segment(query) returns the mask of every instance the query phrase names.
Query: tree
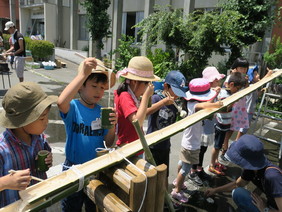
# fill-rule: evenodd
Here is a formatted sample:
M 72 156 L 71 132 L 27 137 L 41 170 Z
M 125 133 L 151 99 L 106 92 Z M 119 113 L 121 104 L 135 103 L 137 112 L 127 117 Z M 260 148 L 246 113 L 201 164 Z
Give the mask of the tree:
M 188 56 L 188 60 L 183 62 L 180 66 L 180 70 L 188 77 L 191 73 L 195 74 L 202 71 L 214 51 L 224 54 L 224 49 L 221 44 L 232 43 L 235 45 L 241 45 L 240 41 L 236 38 L 236 34 L 231 32 L 235 30 L 240 34 L 240 27 L 237 20 L 242 16 L 238 12 L 230 11 L 224 11 L 220 14 L 219 11 L 213 11 L 204 13 L 196 11 L 183 19 L 183 14 L 181 9 L 173 10 L 169 8 L 160 8 L 160 10 L 152 14 L 137 25 L 140 29 L 142 35 L 147 34 L 148 43 L 154 45 L 161 41 L 165 43 L 168 46 L 174 46 L 184 51 Z
M 237 34 L 237 39 L 241 41 L 242 46 L 230 45 L 231 51 L 231 55 L 229 59 L 229 64 L 233 63 L 234 60 L 241 55 L 241 51 L 242 47 L 250 45 L 256 43 L 257 41 L 261 41 L 264 36 L 266 30 L 271 26 L 274 19 L 274 15 L 272 10 L 270 9 L 275 5 L 276 1 L 274 0 L 228 0 L 219 5 L 225 10 L 229 10 L 236 11 L 242 15 L 238 21 L 239 21 L 241 28 L 242 34 Z
M 181 70 L 185 74 L 201 72 L 206 65 L 213 52 L 217 52 L 223 54 L 225 50 L 223 47 L 230 47 L 232 51 L 232 55 L 229 59 L 233 62 L 234 58 L 240 56 L 242 48 L 261 40 L 267 27 L 271 26 L 272 16 L 267 13 L 273 4 L 273 0 L 231 0 L 222 4 L 223 11 L 217 10 L 207 12 L 195 11 L 183 19 L 183 14 L 181 9 L 174 10 L 169 7 L 161 7 L 157 8 L 158 11 L 152 14 L 137 25 L 140 29 L 140 33 L 147 36 L 149 42 L 153 45 L 161 41 L 170 46 L 174 46 L 184 51 L 188 56 L 188 60 L 184 62 L 185 70 Z
M 110 18 L 107 12 L 107 10 L 112 2 L 109 0 L 85 0 L 80 4 L 86 9 L 87 21 L 87 25 L 86 25 L 89 30 L 91 37 L 92 40 L 96 48 L 95 56 L 98 58 L 101 58 L 101 50 L 104 46 L 102 40 L 105 37 L 109 36 L 111 33 L 109 29 L 111 22 Z

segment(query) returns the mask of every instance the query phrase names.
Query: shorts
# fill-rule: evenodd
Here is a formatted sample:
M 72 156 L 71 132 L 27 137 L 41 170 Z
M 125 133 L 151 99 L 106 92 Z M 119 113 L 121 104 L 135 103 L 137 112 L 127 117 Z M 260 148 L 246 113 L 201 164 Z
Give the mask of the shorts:
M 23 78 L 24 69 L 25 63 L 25 57 L 19 56 L 15 56 L 14 60 L 16 73 L 18 78 Z
M 214 148 L 217 149 L 221 149 L 224 142 L 225 136 L 227 131 L 222 131 L 216 128 L 215 129 L 215 133 L 214 144 Z
M 202 134 L 201 139 L 201 146 L 206 146 L 204 147 L 210 146 L 214 143 L 214 139 L 215 135 L 214 133 L 210 134 Z
M 198 164 L 199 162 L 199 157 L 200 149 L 196 150 L 188 150 L 183 147 L 181 147 L 180 160 L 186 163 L 191 164 Z

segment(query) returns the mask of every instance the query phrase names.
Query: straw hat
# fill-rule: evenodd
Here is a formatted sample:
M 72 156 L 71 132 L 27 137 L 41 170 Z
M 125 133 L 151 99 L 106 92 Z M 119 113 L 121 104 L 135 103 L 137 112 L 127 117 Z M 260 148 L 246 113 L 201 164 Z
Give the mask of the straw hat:
M 33 82 L 23 82 L 17 84 L 9 89 L 3 98 L 2 104 L 4 109 L 0 115 L 0 125 L 5 128 L 12 129 L 19 128 L 27 125 L 37 120 L 47 107 L 53 103 L 57 102 L 58 96 L 48 96 L 42 89 L 39 85 Z
M 96 68 L 97 69 L 92 69 L 92 73 L 101 73 L 106 75 L 108 79 L 109 82 L 109 76 L 108 78 L 109 73 L 110 72 L 105 69 L 97 65 Z M 114 72 L 111 73 L 111 80 L 110 78 L 111 87 L 110 85 L 111 88 L 115 85 L 116 81 L 116 76 Z M 101 60 L 97 59 L 96 58 L 97 63 L 103 66 L 105 66 L 103 62 Z M 79 67 L 78 70 L 79 73 L 82 69 L 82 65 L 83 67 L 82 63 L 84 62 L 82 62 Z M 105 90 L 108 90 L 108 86 L 107 86 Z
M 154 76 L 153 66 L 152 62 L 146 57 L 142 56 L 135 56 L 137 57 L 133 57 L 129 62 L 128 67 L 118 72 L 117 73 L 117 77 L 121 76 L 128 79 L 140 81 L 156 81 L 161 79 L 155 75 Z
M 216 96 L 216 92 L 215 91 L 210 89 L 210 85 L 209 81 L 203 78 L 198 78 L 191 80 L 189 84 L 189 90 L 190 91 L 186 92 L 186 99 L 189 100 L 205 101 L 209 101 L 210 100 Z

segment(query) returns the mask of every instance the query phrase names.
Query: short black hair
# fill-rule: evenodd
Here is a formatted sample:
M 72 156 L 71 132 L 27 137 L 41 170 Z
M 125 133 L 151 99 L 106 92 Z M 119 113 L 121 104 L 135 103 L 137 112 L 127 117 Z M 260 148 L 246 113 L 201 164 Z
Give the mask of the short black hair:
M 239 86 L 244 87 L 246 85 L 247 81 L 245 77 L 244 77 L 242 73 L 238 72 L 234 72 L 233 74 L 232 72 L 228 81 L 228 83 L 229 85 L 232 81 L 234 84 L 234 86 Z
M 243 67 L 249 69 L 249 62 L 247 61 L 248 60 L 242 57 L 240 57 L 236 59 L 232 65 L 231 69 L 235 69 L 239 67 Z
M 104 84 L 108 83 L 108 78 L 106 74 L 100 73 L 91 73 L 88 77 L 83 84 L 85 86 L 87 81 L 90 80 L 91 80 L 95 79 L 96 83 L 102 82 L 100 83 L 106 83 Z

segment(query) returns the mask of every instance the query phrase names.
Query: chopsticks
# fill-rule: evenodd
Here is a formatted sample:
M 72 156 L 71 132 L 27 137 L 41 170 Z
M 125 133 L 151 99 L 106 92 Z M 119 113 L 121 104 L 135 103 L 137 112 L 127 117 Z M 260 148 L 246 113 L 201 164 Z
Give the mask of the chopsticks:
M 32 176 L 31 175 L 31 179 L 42 182 L 43 181 L 45 180 Z M 8 171 L 10 174 L 14 174 L 18 171 L 16 171 L 12 169 Z
M 113 70 L 108 68 L 101 64 L 98 64 L 97 62 L 97 66 L 101 67 L 107 70 L 108 71 L 113 72 Z M 77 52 L 75 52 L 75 55 L 80 57 L 84 59 L 88 58 L 87 57 Z

